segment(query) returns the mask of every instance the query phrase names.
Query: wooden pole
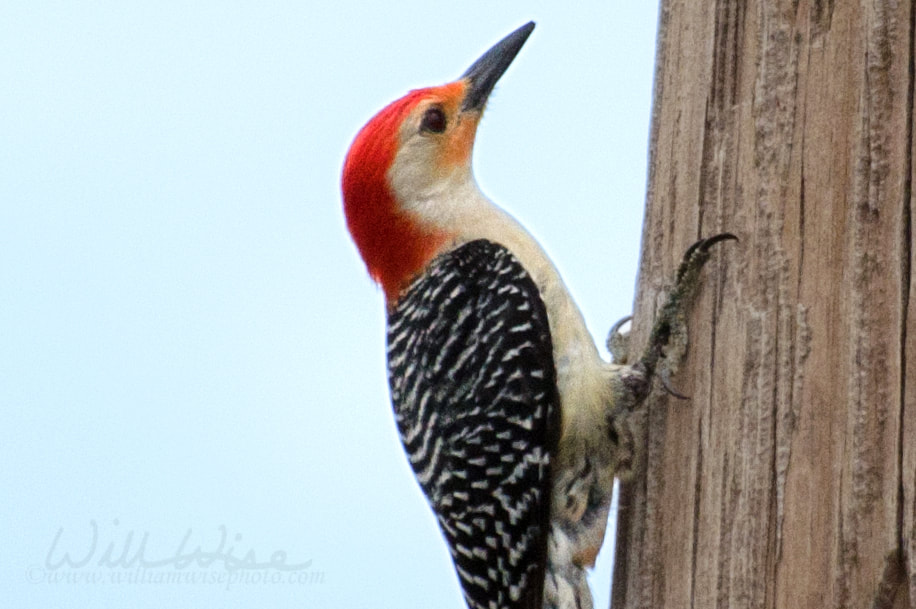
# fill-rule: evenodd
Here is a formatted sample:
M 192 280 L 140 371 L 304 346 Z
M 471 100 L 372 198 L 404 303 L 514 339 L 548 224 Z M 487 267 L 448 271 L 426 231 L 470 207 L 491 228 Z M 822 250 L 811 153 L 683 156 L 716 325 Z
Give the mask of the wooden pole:
M 916 607 L 916 296 L 911 275 L 914 248 L 913 209 L 914 6 L 912 0 L 661 0 L 647 205 L 632 344 L 643 346 L 656 308 L 682 252 L 698 237 L 729 230 L 742 241 L 716 249 L 691 318 L 689 355 L 672 381 L 676 389 L 693 397 L 685 403 L 654 393 L 647 415 L 642 471 L 622 488 L 612 608 L 709 608 Z

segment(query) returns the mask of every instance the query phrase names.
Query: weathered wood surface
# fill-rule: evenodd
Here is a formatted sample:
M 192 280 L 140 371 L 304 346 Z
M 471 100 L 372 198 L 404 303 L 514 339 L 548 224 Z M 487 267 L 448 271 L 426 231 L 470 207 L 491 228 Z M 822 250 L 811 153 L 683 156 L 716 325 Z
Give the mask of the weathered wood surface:
M 623 487 L 612 608 L 719 608 L 916 607 L 916 294 L 912 283 L 914 12 L 913 0 L 754 0 L 662 0 L 647 202 L 633 342 L 643 346 L 656 307 L 682 251 L 698 237 L 730 230 L 742 239 L 717 247 L 691 319 L 689 356 L 672 382 L 689 403 L 658 396 L 649 407 L 644 472 Z

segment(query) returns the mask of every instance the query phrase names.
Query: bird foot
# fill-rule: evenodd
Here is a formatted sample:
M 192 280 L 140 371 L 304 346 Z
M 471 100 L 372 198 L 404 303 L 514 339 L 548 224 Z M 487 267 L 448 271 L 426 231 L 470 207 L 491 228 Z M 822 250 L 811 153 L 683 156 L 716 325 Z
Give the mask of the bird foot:
M 663 386 L 667 392 L 676 397 L 685 399 L 686 397 L 671 389 L 669 381 L 686 352 L 687 344 L 687 318 L 700 284 L 699 274 L 711 255 L 710 250 L 713 245 L 728 240 L 739 240 L 736 236 L 730 233 L 722 233 L 717 235 L 697 241 L 687 249 L 676 273 L 675 282 L 653 326 L 648 345 L 640 361 L 649 376 L 654 375 L 660 363 L 665 368 L 659 371 L 659 376 Z
M 627 364 L 619 374 L 619 391 L 615 409 L 610 418 L 615 420 L 623 413 L 635 411 L 643 403 L 651 390 L 654 379 L 658 378 L 661 387 L 670 395 L 679 399 L 690 399 L 671 387 L 671 379 L 687 350 L 687 319 L 700 284 L 699 275 L 705 263 L 709 260 L 711 247 L 723 241 L 738 239 L 733 234 L 723 233 L 699 240 L 688 248 L 676 272 L 674 285 L 668 294 L 651 331 L 648 345 L 638 361 L 630 361 L 628 334 L 619 329 L 632 318 L 626 317 L 615 323 L 608 336 L 607 345 L 615 364 Z

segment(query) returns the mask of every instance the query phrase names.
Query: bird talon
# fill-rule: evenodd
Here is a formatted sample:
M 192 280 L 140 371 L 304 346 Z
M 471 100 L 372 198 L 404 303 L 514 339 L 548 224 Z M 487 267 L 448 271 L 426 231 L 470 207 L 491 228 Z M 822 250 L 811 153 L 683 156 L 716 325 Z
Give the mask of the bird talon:
M 731 240 L 740 241 L 738 237 L 732 233 L 724 232 L 705 239 L 703 242 L 701 247 L 704 251 L 709 249 L 712 246 L 719 242 L 727 240 Z
M 682 394 L 673 389 L 670 385 L 670 381 L 669 374 L 665 372 L 659 374 L 659 380 L 662 387 L 666 393 L 677 399 L 683 400 L 687 400 L 691 399 L 690 397 Z
M 629 333 L 619 331 L 623 325 L 632 320 L 632 316 L 628 315 L 614 323 L 609 332 L 606 342 L 607 348 L 612 357 L 613 364 L 626 364 L 629 358 Z
M 693 243 L 686 251 L 679 266 L 676 276 L 675 284 L 679 285 L 686 274 L 692 270 L 699 271 L 705 264 L 708 259 L 709 251 L 712 246 L 722 241 L 729 240 L 734 240 L 739 241 L 738 237 L 731 233 L 724 232 L 707 238 L 700 239 Z
M 699 283 L 698 275 L 709 258 L 711 246 L 726 240 L 739 240 L 734 234 L 725 232 L 695 242 L 686 250 L 675 276 L 675 283 L 666 300 L 652 329 L 648 348 L 642 359 L 647 369 L 651 374 L 660 359 L 672 359 L 683 353 L 686 346 L 686 325 L 685 320 Z M 681 398 L 685 398 L 666 385 L 665 390 L 670 394 Z M 684 345 L 675 345 L 674 353 L 668 348 L 673 340 Z
M 610 330 L 609 334 L 612 335 L 616 334 L 620 334 L 619 329 L 626 323 L 632 320 L 632 315 L 628 315 L 618 320 L 618 321 L 613 324 Z

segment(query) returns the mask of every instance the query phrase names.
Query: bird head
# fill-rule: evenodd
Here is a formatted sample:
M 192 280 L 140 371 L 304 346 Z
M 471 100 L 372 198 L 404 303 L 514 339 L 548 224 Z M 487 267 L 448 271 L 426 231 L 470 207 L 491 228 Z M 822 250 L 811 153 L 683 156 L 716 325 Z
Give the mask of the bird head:
M 389 302 L 393 301 L 419 271 L 457 236 L 447 220 L 450 211 L 441 204 L 452 190 L 459 191 L 472 182 L 471 155 L 478 125 L 487 101 L 497 82 L 511 63 L 534 28 L 530 22 L 511 33 L 481 56 L 458 80 L 443 85 L 414 90 L 382 109 L 357 134 L 345 159 L 342 178 L 342 194 L 347 227 L 373 279 L 381 285 Z

